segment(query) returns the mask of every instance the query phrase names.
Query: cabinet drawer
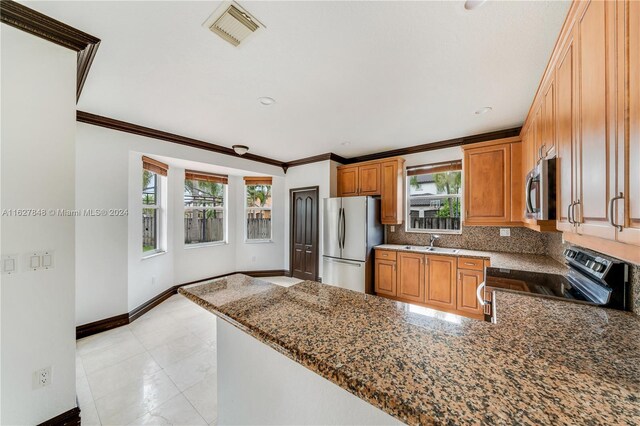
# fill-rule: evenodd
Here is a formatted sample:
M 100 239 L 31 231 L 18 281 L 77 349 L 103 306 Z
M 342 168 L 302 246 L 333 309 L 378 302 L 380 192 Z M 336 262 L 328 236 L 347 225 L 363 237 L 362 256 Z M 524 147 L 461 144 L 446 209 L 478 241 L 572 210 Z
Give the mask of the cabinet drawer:
M 397 252 L 392 250 L 380 250 L 376 249 L 375 252 L 375 258 L 377 259 L 390 260 L 394 261 L 396 260 Z
M 484 263 L 483 259 L 471 258 L 459 257 L 457 263 L 458 269 L 476 270 L 480 271 L 484 269 Z

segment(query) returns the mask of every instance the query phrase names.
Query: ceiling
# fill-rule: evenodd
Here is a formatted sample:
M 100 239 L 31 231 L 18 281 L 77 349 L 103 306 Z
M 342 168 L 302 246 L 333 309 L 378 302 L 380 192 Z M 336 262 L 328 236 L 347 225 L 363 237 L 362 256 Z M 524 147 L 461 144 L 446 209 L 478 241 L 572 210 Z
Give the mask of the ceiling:
M 237 48 L 200 26 L 221 2 L 212 1 L 74 2 L 24 2 L 26 5 L 95 36 L 102 40 L 77 107 L 81 110 L 222 145 L 246 144 L 254 154 L 287 161 L 328 152 L 349 157 L 513 127 L 522 125 L 571 2 L 563 1 L 489 1 L 475 11 L 465 11 L 462 1 L 388 2 L 244 2 L 239 3 L 267 26 Z M 256 99 L 266 95 L 278 101 L 272 106 L 262 106 Z M 494 111 L 478 116 L 474 111 L 489 105 Z

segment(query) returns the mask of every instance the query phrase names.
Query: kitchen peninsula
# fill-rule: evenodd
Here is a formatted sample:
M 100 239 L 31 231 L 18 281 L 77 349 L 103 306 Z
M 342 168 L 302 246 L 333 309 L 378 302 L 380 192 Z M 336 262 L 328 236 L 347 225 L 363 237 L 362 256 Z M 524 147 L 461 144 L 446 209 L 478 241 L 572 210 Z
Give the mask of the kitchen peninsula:
M 363 413 L 362 421 L 374 419 L 379 423 L 438 424 L 634 424 L 640 416 L 640 318 L 630 313 L 500 291 L 494 292 L 496 323 L 483 322 L 416 306 L 308 281 L 286 288 L 237 274 L 224 278 L 181 288 L 180 293 L 216 315 L 218 324 L 219 423 L 226 424 L 258 419 L 272 422 L 323 423 L 354 423 L 354 417 L 342 417 L 340 413 L 349 413 L 349 406 L 322 406 L 323 396 L 311 393 L 295 395 L 324 413 L 322 418 L 290 418 L 292 411 L 287 399 L 287 386 L 298 377 L 282 377 L 268 384 L 268 389 L 256 389 L 256 378 L 252 373 L 268 370 L 273 374 L 285 363 L 304 367 L 320 377 L 370 404 L 371 412 L 355 404 L 352 413 Z M 261 345 L 272 363 L 260 365 L 260 359 L 242 352 L 242 345 L 225 345 L 230 338 Z M 247 394 L 246 402 L 225 406 L 230 397 L 242 396 L 242 388 Z M 243 370 L 241 361 L 252 356 L 254 361 Z M 232 386 L 226 375 L 235 374 Z

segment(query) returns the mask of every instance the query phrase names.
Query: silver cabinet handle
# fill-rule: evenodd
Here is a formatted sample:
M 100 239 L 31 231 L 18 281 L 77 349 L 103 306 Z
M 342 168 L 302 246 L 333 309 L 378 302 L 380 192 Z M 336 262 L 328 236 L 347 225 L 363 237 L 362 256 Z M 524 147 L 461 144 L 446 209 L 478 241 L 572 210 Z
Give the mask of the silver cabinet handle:
M 343 208 L 340 208 L 339 210 L 338 225 L 338 242 L 340 249 L 343 249 L 342 244 L 342 224 Z
M 582 223 L 575 219 L 575 207 L 580 204 L 580 200 L 578 200 L 573 203 L 572 204 L 572 210 L 571 208 L 573 224 L 581 225 L 579 224 Z
M 615 201 L 622 199 L 624 199 L 624 195 L 621 191 L 618 195 L 610 199 L 609 204 L 609 221 L 612 226 L 616 228 L 620 232 L 624 231 L 623 230 L 623 226 L 619 225 L 614 222 L 614 207 Z
M 569 224 L 575 224 L 575 221 L 572 220 L 572 210 L 574 204 L 576 204 L 572 201 L 568 206 L 567 213 L 567 217 Z
M 487 305 L 487 303 L 484 299 L 484 298 L 481 294 L 481 293 L 485 286 L 486 282 L 482 282 L 477 288 L 476 293 L 477 299 L 481 307 Z

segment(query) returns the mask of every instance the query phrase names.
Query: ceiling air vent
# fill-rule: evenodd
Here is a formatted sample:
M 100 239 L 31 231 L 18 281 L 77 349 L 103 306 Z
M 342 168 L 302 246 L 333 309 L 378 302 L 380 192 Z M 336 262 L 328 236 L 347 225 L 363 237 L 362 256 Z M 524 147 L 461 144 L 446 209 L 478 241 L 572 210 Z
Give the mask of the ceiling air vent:
M 258 29 L 264 26 L 256 19 L 234 2 L 224 2 L 207 20 L 203 25 L 211 31 L 230 43 L 235 46 L 239 45 Z

